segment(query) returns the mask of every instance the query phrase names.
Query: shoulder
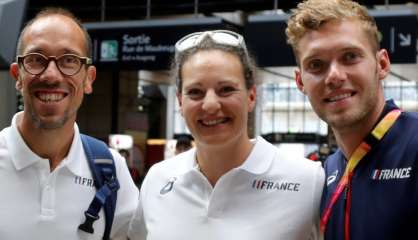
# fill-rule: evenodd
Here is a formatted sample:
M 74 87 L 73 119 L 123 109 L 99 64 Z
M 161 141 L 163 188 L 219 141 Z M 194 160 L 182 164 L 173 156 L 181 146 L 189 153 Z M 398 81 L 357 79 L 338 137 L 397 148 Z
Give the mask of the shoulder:
M 293 172 L 299 172 L 303 175 L 304 173 L 309 172 L 322 171 L 322 167 L 320 162 L 318 161 L 313 161 L 302 156 L 297 156 L 297 154 L 292 154 L 288 152 L 286 152 L 280 149 L 277 149 L 277 153 L 276 158 L 277 163 L 280 164 L 278 167 L 283 167 L 288 169 L 292 171 Z
M 6 148 L 6 144 L 7 132 L 9 128 L 5 128 L 1 130 L 0 133 L 0 149 Z
M 394 126 L 395 126 L 395 129 L 407 130 L 418 131 L 418 113 L 414 112 L 402 112 L 402 113 L 397 121 Z
M 271 145 L 275 152 L 273 160 L 271 166 L 268 170 L 269 174 L 276 175 L 281 177 L 290 178 L 296 179 L 301 181 L 310 182 L 314 184 L 322 185 L 325 177 L 323 169 L 320 162 L 313 161 L 305 158 L 296 154 L 285 151 L 272 145 Z
M 132 179 L 129 170 L 128 165 L 125 159 L 117 150 L 110 148 L 109 149 L 110 153 L 112 154 L 116 170 L 116 173 L 119 180 L 120 181 L 126 182 L 127 181 L 131 182 Z
M 13 155 L 14 149 L 18 149 L 19 145 L 19 141 L 16 141 L 15 138 L 16 137 L 13 131 L 12 127 L 6 127 L 0 131 L 0 157 L 8 156 Z
M 403 117 L 405 117 L 411 120 L 413 120 L 418 121 L 418 113 L 416 112 L 403 111 L 401 115 Z
M 418 148 L 416 147 L 418 144 L 418 113 L 412 112 L 402 112 L 401 116 L 393 126 L 393 130 L 389 130 L 387 140 L 383 140 L 383 142 L 391 145 L 392 146 L 397 146 L 401 151 L 401 146 L 404 146 L 408 148 L 408 150 L 418 152 Z
M 185 174 L 193 170 L 194 166 L 193 167 L 194 162 L 195 148 L 191 148 L 193 149 L 187 151 L 168 159 L 164 160 L 153 165 L 148 171 L 145 177 L 141 187 L 141 194 L 143 198 L 149 193 L 148 189 L 154 189 L 154 191 L 158 191 L 170 181 L 175 181 L 181 177 Z
M 334 173 L 336 171 L 340 171 L 343 169 L 345 169 L 345 165 L 346 161 L 344 156 L 341 150 L 338 147 L 337 151 L 332 154 L 328 156 L 324 163 L 324 169 L 326 173 L 327 176 Z
M 290 152 L 283 149 L 279 148 L 268 142 L 264 139 L 262 137 L 258 137 L 255 147 L 252 153 L 251 153 L 253 157 L 258 158 L 258 165 L 262 161 L 266 161 L 266 159 L 272 159 L 270 170 L 275 171 L 298 172 L 310 172 L 322 169 L 320 162 L 316 162 L 308 159 L 294 152 Z
M 289 152 L 273 146 L 276 152 L 271 166 L 266 174 L 276 181 L 294 183 L 298 185 L 301 194 L 308 194 L 314 204 L 315 209 L 319 203 L 319 200 L 322 193 L 325 179 L 325 173 L 320 162 L 313 161 L 300 156 L 294 152 Z
M 121 156 L 119 152 L 114 149 L 110 148 L 108 148 L 114 160 L 115 164 L 115 166 L 126 165 L 126 160 Z
M 155 164 L 151 167 L 146 176 L 151 175 L 149 176 L 158 175 L 159 177 L 168 176 L 179 175 L 183 174 L 188 171 L 190 171 L 193 167 L 193 161 L 195 153 L 195 149 L 193 147 L 192 149 L 170 158 L 166 159 Z
M 6 128 L 0 131 L 0 159 L 2 159 L 7 156 L 10 156 L 9 147 L 7 145 L 7 140 L 6 142 L 7 135 L 6 133 L 8 128 Z

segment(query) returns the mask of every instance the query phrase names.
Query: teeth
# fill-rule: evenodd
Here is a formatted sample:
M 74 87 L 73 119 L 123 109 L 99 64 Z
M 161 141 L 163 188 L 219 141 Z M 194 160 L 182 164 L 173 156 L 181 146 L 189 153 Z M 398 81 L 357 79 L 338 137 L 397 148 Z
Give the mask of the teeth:
M 64 95 L 63 94 L 55 93 L 42 93 L 44 94 L 39 94 L 39 99 L 46 102 L 54 102 L 62 100 L 64 97 Z
M 225 120 L 223 119 L 219 119 L 217 120 L 203 121 L 203 124 L 210 126 L 212 126 L 223 122 Z
M 351 96 L 351 94 L 349 93 L 345 93 L 347 94 L 338 95 L 333 97 L 328 100 L 330 101 L 337 101 Z

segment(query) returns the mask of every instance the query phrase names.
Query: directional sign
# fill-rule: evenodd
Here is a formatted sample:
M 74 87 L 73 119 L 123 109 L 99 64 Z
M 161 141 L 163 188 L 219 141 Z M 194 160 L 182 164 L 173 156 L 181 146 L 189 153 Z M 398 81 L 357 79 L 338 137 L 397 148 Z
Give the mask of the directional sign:
M 251 16 L 248 21 L 244 29 L 246 42 L 249 48 L 255 56 L 260 67 L 279 66 L 290 66 L 295 65 L 294 57 L 291 48 L 286 42 L 285 29 L 286 29 L 288 16 L 287 14 L 278 14 L 276 15 L 271 15 Z M 370 11 L 370 14 L 375 17 L 379 30 L 382 36 L 381 47 L 387 49 L 392 63 L 416 63 L 417 59 L 417 38 L 418 22 L 416 13 L 412 10 L 406 9 L 405 10 L 389 11 L 384 10 L 374 11 Z
M 381 47 L 387 49 L 392 63 L 416 63 L 417 57 L 417 40 L 418 22 L 416 13 L 411 9 L 405 9 L 401 11 L 388 10 L 370 11 L 371 15 L 375 17 L 378 28 L 382 36 Z
M 127 21 L 119 22 L 105 22 L 84 24 L 90 34 L 93 42 L 93 60 L 95 65 L 102 69 L 135 70 L 164 70 L 169 68 L 169 63 L 174 54 L 174 44 L 182 37 L 193 32 L 214 29 L 236 29 L 232 25 L 227 23 L 220 18 L 212 17 L 206 18 L 196 18 L 161 20 Z
M 291 47 L 287 44 L 286 39 L 285 31 L 287 24 L 288 14 L 275 14 L 273 15 L 267 15 L 253 16 L 249 17 L 247 24 L 244 28 L 244 32 L 247 46 L 256 58 L 257 63 L 260 67 L 279 66 L 292 66 L 296 65 Z
M 412 34 L 408 34 L 404 35 L 403 33 L 399 33 L 398 36 L 400 41 L 399 45 L 402 47 L 408 47 L 412 46 L 411 35 Z M 395 29 L 393 26 L 391 30 L 395 31 Z M 393 50 L 392 52 L 394 52 Z

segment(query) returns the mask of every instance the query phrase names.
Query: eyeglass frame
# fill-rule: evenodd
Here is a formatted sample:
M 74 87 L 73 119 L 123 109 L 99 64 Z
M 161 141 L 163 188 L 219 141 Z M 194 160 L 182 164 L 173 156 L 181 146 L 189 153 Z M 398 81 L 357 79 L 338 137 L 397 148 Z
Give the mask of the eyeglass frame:
M 197 32 L 194 32 L 187 35 L 178 40 L 175 45 L 175 54 L 176 56 L 181 53 L 193 48 L 194 48 L 200 44 L 202 40 L 206 39 L 206 35 L 215 43 L 221 45 L 229 46 L 233 47 L 240 48 L 244 51 L 247 56 L 248 54 L 246 46 L 244 39 L 242 35 L 232 31 L 228 30 L 221 29 L 219 30 L 213 30 Z M 238 43 L 236 44 L 229 44 L 225 42 L 219 42 L 211 36 L 217 33 L 222 33 L 230 35 L 237 38 Z M 196 41 L 189 47 L 182 49 L 181 48 L 181 44 L 194 36 L 196 36 Z
M 88 66 L 92 64 L 92 59 L 88 57 L 82 57 L 75 54 L 67 53 L 69 54 L 63 54 L 59 56 L 46 56 L 40 53 L 33 52 L 23 55 L 17 55 L 16 58 L 16 62 L 20 65 L 18 66 L 22 66 L 24 70 L 28 73 L 32 75 L 39 75 L 43 73 L 48 67 L 51 61 L 54 61 L 55 64 L 60 73 L 67 77 L 73 76 L 80 72 L 80 71 L 83 66 L 84 65 Z M 45 59 L 47 60 L 47 64 L 45 66 L 43 70 L 38 73 L 34 74 L 27 70 L 24 63 L 24 59 L 30 55 L 37 55 L 41 56 Z M 80 60 L 80 65 L 79 69 L 72 74 L 67 74 L 62 71 L 60 66 L 57 63 L 58 60 L 65 56 L 71 56 L 75 57 Z

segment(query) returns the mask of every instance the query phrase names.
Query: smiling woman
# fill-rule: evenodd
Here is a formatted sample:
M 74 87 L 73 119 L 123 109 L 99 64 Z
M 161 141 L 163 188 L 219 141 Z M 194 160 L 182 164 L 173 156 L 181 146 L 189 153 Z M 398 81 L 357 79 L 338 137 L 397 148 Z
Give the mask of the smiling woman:
M 324 179 L 324 173 L 319 163 L 297 158 L 280 151 L 262 138 L 249 139 L 247 127 L 248 115 L 254 109 L 256 101 L 255 66 L 246 48 L 242 36 L 234 32 L 223 30 L 197 32 L 186 36 L 177 42 L 172 72 L 177 84 L 177 97 L 182 115 L 195 141 L 195 147 L 174 157 L 155 164 L 149 171 L 142 185 L 139 205 L 129 233 L 131 239 L 212 239 L 261 239 L 265 240 L 282 239 L 318 239 L 318 207 Z M 257 218 L 257 225 L 252 221 Z
M 237 161 L 243 161 L 250 151 L 252 146 L 248 140 L 247 125 L 248 112 L 253 110 L 255 103 L 255 85 L 248 90 L 245 87 L 243 72 L 239 59 L 233 54 L 217 50 L 201 51 L 195 54 L 188 59 L 182 70 L 183 82 L 182 93 L 178 97 L 181 112 L 192 134 L 195 138 L 197 146 L 205 148 L 207 144 L 214 147 L 218 144 L 221 149 L 227 149 L 234 146 L 241 146 L 241 152 L 243 156 Z M 214 185 L 217 180 L 220 176 L 211 175 L 210 169 L 207 176 L 210 182 Z M 199 155 L 198 160 L 202 170 L 206 170 L 208 166 L 206 161 L 199 161 Z M 241 164 L 241 162 L 236 162 L 236 166 Z M 223 162 L 226 166 L 229 162 Z

